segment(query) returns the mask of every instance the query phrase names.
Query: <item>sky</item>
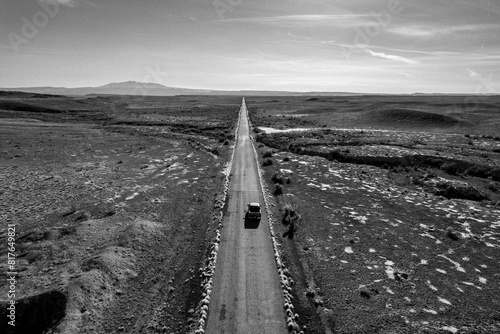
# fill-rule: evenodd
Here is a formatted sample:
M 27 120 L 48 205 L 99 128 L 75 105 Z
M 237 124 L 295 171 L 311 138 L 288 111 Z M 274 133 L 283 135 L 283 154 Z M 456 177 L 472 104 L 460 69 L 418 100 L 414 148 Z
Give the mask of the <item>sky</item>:
M 0 0 L 0 88 L 44 86 L 85 87 L 125 81 L 149 82 L 175 87 L 228 90 L 259 90 L 385 93 L 500 93 L 500 0 L 492 0 L 196 0 Z

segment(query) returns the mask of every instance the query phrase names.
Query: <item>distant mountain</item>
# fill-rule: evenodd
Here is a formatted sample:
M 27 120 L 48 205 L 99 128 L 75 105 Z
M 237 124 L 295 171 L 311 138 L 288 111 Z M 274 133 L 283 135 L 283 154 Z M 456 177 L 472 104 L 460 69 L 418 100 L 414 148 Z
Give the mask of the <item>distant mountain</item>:
M 211 92 L 207 90 L 200 90 L 181 88 L 169 87 L 154 83 L 143 83 L 132 81 L 126 81 L 128 82 L 112 83 L 96 87 L 80 87 L 76 88 L 54 87 L 26 87 L 4 88 L 0 88 L 2 90 L 18 91 L 22 92 L 43 94 L 64 95 L 88 95 L 92 94 L 101 95 L 145 95 L 160 96 L 187 95 L 208 94 Z
M 340 96 L 363 95 L 368 95 L 366 94 L 339 92 L 302 92 L 280 91 L 256 91 L 250 90 L 232 91 L 212 90 L 194 89 L 170 87 L 154 83 L 143 83 L 132 81 L 126 81 L 128 82 L 112 83 L 96 87 L 82 87 L 76 88 L 54 87 L 27 87 L 5 88 L 0 88 L 0 90 L 7 91 L 15 91 L 29 93 L 59 95 L 74 95 L 78 96 L 85 95 L 138 95 L 161 96 L 188 95 L 228 95 L 251 96 L 306 96 L 310 95 L 323 96 Z

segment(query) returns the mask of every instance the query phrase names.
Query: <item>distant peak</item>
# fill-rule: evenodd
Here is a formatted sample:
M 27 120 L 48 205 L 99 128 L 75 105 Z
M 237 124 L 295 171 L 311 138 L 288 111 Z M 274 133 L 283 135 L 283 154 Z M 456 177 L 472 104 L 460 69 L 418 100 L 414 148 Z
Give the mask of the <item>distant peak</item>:
M 121 88 L 126 87 L 140 87 L 161 88 L 167 88 L 169 87 L 156 83 L 141 82 L 133 81 L 126 81 L 124 82 L 111 83 L 101 86 L 100 87 L 100 88 L 121 87 Z

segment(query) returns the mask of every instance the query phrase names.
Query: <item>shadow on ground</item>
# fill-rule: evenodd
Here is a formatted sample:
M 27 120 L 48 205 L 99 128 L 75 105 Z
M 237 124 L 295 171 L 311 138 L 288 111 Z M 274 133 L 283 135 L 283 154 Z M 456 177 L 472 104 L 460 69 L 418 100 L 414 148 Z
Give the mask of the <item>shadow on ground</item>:
M 248 217 L 247 213 L 244 218 L 244 223 L 245 229 L 256 229 L 259 227 L 260 223 L 260 219 L 252 219 L 248 218 Z

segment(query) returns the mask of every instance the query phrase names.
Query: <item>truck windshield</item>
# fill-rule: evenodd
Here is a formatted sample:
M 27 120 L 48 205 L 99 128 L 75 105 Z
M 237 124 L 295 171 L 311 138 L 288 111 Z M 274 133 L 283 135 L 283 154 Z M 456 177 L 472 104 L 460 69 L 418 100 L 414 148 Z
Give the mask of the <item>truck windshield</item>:
M 256 206 L 250 206 L 249 209 L 250 212 L 260 212 L 260 207 Z

